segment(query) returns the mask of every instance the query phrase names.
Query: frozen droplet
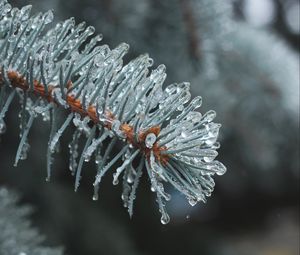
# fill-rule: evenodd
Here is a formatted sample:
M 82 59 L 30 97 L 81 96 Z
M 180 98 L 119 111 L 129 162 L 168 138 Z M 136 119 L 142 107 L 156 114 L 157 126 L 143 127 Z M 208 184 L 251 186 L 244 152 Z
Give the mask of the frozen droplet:
M 30 144 L 27 142 L 25 142 L 22 148 L 21 155 L 20 154 L 20 159 L 23 160 L 27 159 L 27 155 L 30 148 Z
M 188 136 L 188 132 L 184 131 L 181 132 L 181 137 L 183 138 L 187 138 Z
M 188 201 L 191 206 L 195 206 L 197 203 L 198 202 L 197 199 L 191 197 L 187 199 L 189 200 Z
M 150 149 L 152 148 L 154 143 L 156 142 L 156 138 L 157 138 L 155 134 L 153 133 L 149 133 L 146 137 L 145 139 L 145 143 L 146 147 Z
M 4 6 L 1 6 L 0 11 L 0 16 L 2 16 L 7 15 L 5 14 L 11 10 L 11 5 L 6 3 Z
M 221 162 L 217 161 L 214 163 L 216 163 L 217 169 L 216 173 L 217 175 L 221 175 L 225 174 L 227 170 L 226 168 Z
M 118 179 L 120 171 L 118 167 L 116 174 L 115 172 L 113 175 L 113 183 L 112 181 L 113 185 L 118 185 L 119 181 Z
M 195 109 L 199 108 L 200 106 L 201 108 L 202 102 L 202 98 L 199 96 L 195 97 L 192 101 L 191 104 L 194 108 Z
M 114 132 L 118 132 L 120 130 L 120 126 L 121 124 L 119 120 L 114 120 L 112 124 L 111 128 Z
M 95 158 L 95 163 L 99 165 L 102 161 L 103 159 L 101 155 L 97 155 Z
M 149 67 L 150 66 L 152 66 L 154 62 L 155 61 L 151 58 L 148 58 Z
M 211 122 L 216 116 L 216 112 L 212 110 L 211 110 L 207 112 L 203 115 L 203 121 L 207 122 Z
M 164 224 L 164 225 L 169 223 L 170 219 L 169 215 L 166 213 L 164 213 L 161 217 L 161 223 Z
M 54 17 L 53 12 L 50 10 L 44 14 L 44 20 L 45 24 L 48 24 L 52 22 Z
M 93 26 L 88 26 L 86 29 L 86 33 L 87 31 L 88 35 L 92 35 L 95 31 L 95 28 Z
M 115 134 L 121 138 L 125 139 L 125 134 L 120 130 L 121 124 L 122 123 L 118 120 L 114 120 L 112 123 L 112 128 L 111 126 L 112 132 L 113 130 Z
M 93 201 L 97 201 L 98 199 L 98 194 L 94 194 L 92 198 Z
M 209 137 L 209 138 L 205 140 L 205 144 L 209 146 L 213 145 L 216 141 L 217 137 L 218 136 L 213 136 Z
M 190 219 L 190 215 L 186 215 L 186 219 L 189 220 Z
M 162 64 L 158 66 L 157 69 L 158 72 L 162 73 L 166 71 L 166 66 L 163 64 Z
M 121 56 L 125 55 L 128 51 L 129 49 L 129 45 L 125 43 L 122 43 L 116 47 L 114 51 L 118 53 L 117 54 Z
M 84 155 L 84 160 L 85 162 L 89 162 L 91 158 L 91 156 L 89 155 Z
M 127 159 L 130 158 L 131 154 L 132 155 L 130 150 L 127 150 L 125 154 L 124 153 L 124 157 Z
M 137 150 L 132 154 L 129 155 L 131 156 L 127 158 L 120 167 L 117 168 L 116 173 L 113 174 L 113 185 L 117 185 L 119 181 L 118 182 L 118 178 L 120 175 L 132 161 L 136 156 L 137 154 L 138 156 L 139 151 Z
M 2 120 L 0 120 L 0 135 L 4 133 L 5 133 L 6 129 L 6 125 L 4 121 Z
M 178 111 L 182 111 L 184 109 L 184 105 L 179 105 L 177 108 Z
M 21 20 L 24 21 L 28 19 L 29 17 L 32 6 L 31 5 L 27 5 L 27 6 L 22 7 L 20 15 Z
M 130 172 L 127 177 L 127 183 L 132 184 L 134 182 L 134 178 L 135 176 Z
M 203 160 L 206 162 L 212 162 L 213 161 L 215 157 L 203 157 Z
M 104 62 L 104 58 L 105 59 L 103 55 L 101 54 L 97 54 L 94 59 L 94 62 L 95 66 L 99 67 L 103 66 Z

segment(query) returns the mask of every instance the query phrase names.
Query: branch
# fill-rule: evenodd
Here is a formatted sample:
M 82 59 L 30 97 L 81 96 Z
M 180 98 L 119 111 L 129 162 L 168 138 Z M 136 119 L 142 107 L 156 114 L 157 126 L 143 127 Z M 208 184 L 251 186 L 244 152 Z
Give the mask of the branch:
M 5 130 L 4 118 L 15 95 L 20 98 L 22 108 L 21 115 L 21 140 L 16 154 L 15 165 L 22 159 L 26 158 L 28 147 L 28 134 L 37 116 L 42 115 L 44 120 L 50 120 L 51 124 L 47 154 L 47 176 L 46 180 L 50 180 L 53 155 L 56 150 L 60 138 L 72 122 L 76 127 L 70 146 L 70 169 L 75 178 L 75 191 L 79 188 L 83 164 L 93 157 L 97 168 L 94 184 L 94 201 L 98 198 L 99 185 L 103 176 L 118 162 L 123 161 L 113 175 L 113 184 L 117 185 L 119 176 L 123 174 L 123 189 L 122 198 L 131 216 L 136 189 L 141 176 L 140 169 L 146 167 L 152 190 L 156 191 L 158 205 L 162 214 L 161 221 L 164 225 L 169 222 L 169 217 L 165 209 L 165 202 L 172 198 L 164 190 L 164 183 L 168 182 L 187 197 L 191 205 L 195 205 L 198 201 L 205 201 L 213 190 L 214 182 L 211 176 L 224 174 L 226 170 L 225 166 L 215 159 L 219 145 L 217 139 L 220 125 L 212 122 L 216 114 L 212 110 L 202 116 L 196 109 L 200 107 L 202 102 L 201 97 L 197 97 L 190 101 L 189 83 L 172 84 L 163 89 L 163 83 L 166 77 L 165 66 L 160 64 L 156 69 L 149 70 L 154 62 L 147 54 L 142 55 L 123 66 L 122 58 L 127 53 L 129 46 L 124 43 L 112 50 L 106 45 L 98 45 L 103 37 L 99 35 L 93 36 L 95 28 L 82 23 L 76 26 L 73 18 L 58 24 L 53 28 L 46 30 L 47 25 L 54 19 L 52 12 L 30 16 L 31 6 L 25 6 L 20 10 L 16 8 L 12 9 L 4 0 L 0 0 L 0 68 L 0 135 Z M 60 108 L 70 112 L 59 128 L 56 115 Z M 112 152 L 117 140 L 126 142 L 115 156 Z M 80 154 L 78 150 L 78 141 L 85 135 L 85 144 Z M 107 140 L 108 144 L 104 150 L 103 142 Z

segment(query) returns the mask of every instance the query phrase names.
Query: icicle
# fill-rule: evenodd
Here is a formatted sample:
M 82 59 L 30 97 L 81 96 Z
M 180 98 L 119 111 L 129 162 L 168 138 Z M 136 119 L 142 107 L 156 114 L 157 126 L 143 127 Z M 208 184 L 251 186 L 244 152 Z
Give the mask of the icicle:
M 55 151 L 55 148 L 59 139 L 67 127 L 70 123 L 73 118 L 74 114 L 72 113 L 70 114 L 69 114 L 67 118 L 61 127 L 53 137 L 53 138 L 50 143 L 49 147 L 52 153 L 53 152 Z
M 77 129 L 76 130 L 73 135 L 71 143 L 69 145 L 69 151 L 70 155 L 69 162 L 69 170 L 70 170 L 72 175 L 74 175 L 77 168 L 77 160 L 76 162 L 78 155 L 78 141 L 82 133 Z
M 27 156 L 27 151 L 29 148 L 29 144 L 25 141 L 27 141 L 27 137 L 30 129 L 33 123 L 34 118 L 36 117 L 35 114 L 31 114 L 31 115 L 27 124 L 25 128 L 23 133 L 21 135 L 21 140 L 19 144 L 19 146 L 17 150 L 17 154 L 16 154 L 14 166 L 16 167 L 20 159 L 25 159 Z
M 105 164 L 108 157 L 112 151 L 113 148 L 117 140 L 117 139 L 115 136 L 110 142 L 108 145 L 104 155 L 101 161 L 99 162 L 97 171 L 97 175 L 101 173 L 102 169 Z M 94 184 L 94 191 L 93 200 L 97 200 L 98 199 L 98 197 L 99 183 Z M 95 199 L 96 197 L 97 199 Z
M 51 121 L 50 135 L 49 138 L 47 150 L 47 172 L 46 181 L 48 182 L 50 181 L 51 173 L 51 166 L 53 162 L 53 156 L 52 158 L 53 151 L 50 150 L 50 141 L 52 140 L 56 130 L 56 109 L 54 108 L 52 108 Z
M 7 111 L 16 93 L 16 92 L 17 91 L 13 90 L 8 97 L 6 101 L 4 106 L 3 107 L 1 112 L 0 113 L 0 120 L 4 120 L 2 119 L 4 118 Z
M 87 149 L 84 153 L 84 158 L 87 163 L 90 159 L 90 158 L 99 145 L 108 137 L 109 133 L 110 132 L 104 131 L 104 133 L 97 139 L 93 139 L 92 143 Z
M 87 140 L 82 153 L 79 161 L 78 166 L 76 173 L 75 186 L 75 192 L 77 191 L 80 183 L 81 176 L 81 172 L 84 161 L 84 154 L 91 142 L 91 141 L 94 137 L 96 129 L 96 125 L 94 125 Z
M 133 214 L 133 209 L 134 201 L 136 198 L 136 192 L 139 182 L 139 181 L 141 177 L 143 172 L 144 160 L 141 160 L 139 165 L 137 169 L 136 176 L 135 176 L 131 191 L 130 196 L 129 194 L 128 208 L 128 212 L 130 216 L 131 218 Z
M 164 168 L 157 164 L 155 158 L 153 151 L 151 151 L 150 156 L 150 161 L 149 161 L 151 169 L 163 180 L 166 181 L 166 180 L 163 174 L 164 173 L 163 169 Z
M 166 211 L 164 201 L 163 203 L 162 196 L 166 201 L 170 200 L 170 195 L 164 192 L 162 184 L 157 181 L 147 161 L 146 162 L 146 167 L 148 174 L 150 178 L 151 184 L 151 189 L 155 191 L 156 191 L 157 196 L 157 200 L 159 207 L 159 209 L 162 215 L 161 219 L 161 223 L 163 224 L 167 224 L 168 223 L 170 219 L 169 216 Z
M 90 135 L 89 134 L 91 130 L 89 126 L 88 127 L 89 120 L 90 122 L 90 118 L 87 115 L 85 118 L 81 119 L 81 115 L 77 113 L 75 113 L 73 120 L 73 124 L 81 131 L 85 133 L 86 135 Z
M 5 133 L 6 129 L 6 125 L 3 119 L 0 119 L 0 135 Z
M 166 225 L 167 224 L 168 224 L 170 220 L 170 216 L 168 214 L 165 208 L 165 206 L 162 200 L 160 195 L 157 192 L 157 200 L 159 207 L 159 211 L 160 211 L 162 215 L 160 220 L 162 224 Z
M 94 186 L 98 184 L 99 182 L 100 184 L 101 179 L 104 175 L 109 169 L 109 168 L 113 166 L 114 162 L 115 164 L 117 160 L 125 153 L 126 153 L 127 150 L 129 146 L 127 145 L 125 146 L 124 146 L 122 150 L 111 160 L 110 161 L 103 169 L 101 169 L 100 173 L 97 174 L 95 179 Z
M 137 150 L 130 156 L 130 157 L 125 160 L 121 166 L 117 168 L 116 173 L 113 174 L 113 185 L 117 185 L 118 183 L 118 178 L 119 176 L 124 170 L 134 159 L 138 154 L 141 151 Z
M 131 191 L 131 187 L 127 181 L 128 176 L 130 172 L 133 167 L 131 163 L 129 166 L 128 164 L 123 175 L 122 186 L 122 193 L 121 198 L 123 201 L 123 205 L 126 209 L 128 207 L 129 195 Z
M 22 108 L 20 118 L 20 133 L 21 135 L 24 131 L 24 130 L 26 123 L 25 124 L 26 120 L 26 109 L 28 94 L 27 92 L 24 92 L 23 96 L 21 95 L 20 94 L 21 98 Z
M 167 163 L 166 168 L 167 169 L 173 173 L 167 171 L 165 176 L 168 181 L 169 182 L 177 189 L 181 192 L 187 196 L 187 198 L 193 197 L 193 198 L 197 199 L 197 201 L 202 199 L 203 197 L 202 190 L 201 186 L 197 185 L 196 189 L 192 186 L 180 176 L 176 169 L 169 163 Z

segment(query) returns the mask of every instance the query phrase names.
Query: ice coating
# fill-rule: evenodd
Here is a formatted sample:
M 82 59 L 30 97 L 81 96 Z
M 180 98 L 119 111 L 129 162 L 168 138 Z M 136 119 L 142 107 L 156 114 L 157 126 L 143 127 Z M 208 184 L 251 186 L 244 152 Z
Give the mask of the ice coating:
M 89 161 L 94 157 L 97 170 L 94 185 L 94 200 L 98 199 L 99 184 L 103 176 L 121 160 L 122 164 L 115 170 L 113 184 L 119 184 L 119 177 L 123 174 L 123 189 L 122 200 L 132 216 L 135 193 L 142 171 L 147 172 L 151 185 L 151 190 L 156 192 L 159 209 L 162 215 L 161 222 L 166 225 L 170 219 L 165 208 L 165 202 L 172 198 L 164 190 L 164 185 L 168 183 L 185 195 L 192 206 L 199 201 L 206 201 L 206 197 L 210 196 L 214 186 L 213 175 L 223 175 L 226 170 L 225 166 L 215 159 L 219 145 L 217 141 L 220 125 L 213 122 L 216 115 L 215 111 L 209 111 L 203 115 L 197 111 L 202 102 L 201 96 L 191 100 L 190 84 L 186 82 L 168 85 L 163 90 L 163 84 L 166 77 L 166 67 L 162 65 L 152 69 L 153 61 L 146 53 L 124 65 L 122 59 L 129 49 L 128 45 L 123 43 L 111 50 L 107 45 L 100 45 L 101 35 L 94 36 L 95 29 L 83 23 L 77 24 L 72 17 L 48 30 L 47 25 L 53 21 L 53 15 L 51 11 L 30 16 L 31 6 L 26 6 L 21 9 L 11 8 L 5 0 L 0 0 L 0 7 L 0 88 L 0 134 L 4 133 L 6 128 L 4 118 L 14 97 L 19 97 L 22 105 L 21 124 L 21 139 L 16 158 L 16 163 L 26 157 L 29 146 L 27 138 L 30 128 L 38 115 L 42 115 L 45 120 L 51 120 L 52 125 L 47 156 L 47 180 L 50 180 L 53 155 L 57 149 L 59 141 L 65 130 L 73 124 L 76 130 L 70 144 L 70 169 L 75 178 L 75 191 L 79 187 L 82 168 L 85 161 Z M 62 124 L 57 125 L 55 114 L 58 109 L 70 112 Z M 123 141 L 123 148 L 115 155 L 111 155 L 117 140 Z M 80 150 L 77 143 L 82 135 L 86 139 L 85 146 Z M 110 141 L 104 150 L 103 141 Z M 87 43 L 83 50 L 80 46 Z M 27 118 L 25 112 L 31 116 Z

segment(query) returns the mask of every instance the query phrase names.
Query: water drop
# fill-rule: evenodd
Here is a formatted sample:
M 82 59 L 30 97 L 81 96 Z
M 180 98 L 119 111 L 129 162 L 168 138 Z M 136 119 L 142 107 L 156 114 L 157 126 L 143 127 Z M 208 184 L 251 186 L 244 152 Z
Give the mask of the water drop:
M 203 121 L 207 122 L 211 122 L 216 116 L 216 112 L 212 110 L 211 110 L 207 112 L 203 115 Z
M 54 13 L 50 10 L 44 14 L 44 20 L 45 24 L 48 24 L 52 22 L 54 17 L 53 14 Z
M 178 111 L 183 111 L 184 107 L 184 105 L 179 105 L 177 108 Z
M 169 215 L 166 213 L 164 213 L 161 217 L 161 223 L 165 225 L 169 223 L 170 219 Z
M 208 162 L 212 162 L 214 158 L 210 157 L 203 157 L 203 159 L 204 161 L 210 163 Z
M 221 162 L 217 161 L 215 162 L 217 166 L 217 170 L 216 173 L 217 175 L 221 175 L 225 174 L 225 173 L 227 169 L 226 168 Z
M 127 177 L 127 183 L 132 184 L 134 181 L 134 176 L 131 174 L 130 173 Z
M 195 206 L 197 204 L 197 200 L 193 198 L 188 198 L 188 201 L 191 206 Z
M 155 61 L 151 58 L 148 58 L 149 67 L 150 66 L 152 66 L 154 62 Z
M 113 183 L 112 181 L 113 185 L 118 185 L 119 181 L 118 178 L 118 174 L 114 173 L 113 176 Z
M 88 35 L 92 35 L 95 31 L 95 28 L 92 26 L 88 26 L 86 29 L 86 30 L 88 34 Z
M 115 132 L 118 132 L 120 130 L 120 126 L 121 124 L 119 120 L 114 120 L 112 124 L 112 125 L 111 129 Z
M 154 133 L 150 133 L 146 136 L 145 143 L 146 147 L 151 149 L 152 148 L 154 143 L 156 142 L 156 135 Z
M 196 97 L 192 100 L 191 105 L 194 105 L 192 106 L 196 109 L 200 107 L 201 107 L 202 103 L 202 98 L 199 96 Z
M 163 64 L 162 64 L 157 67 L 157 71 L 160 73 L 162 73 L 166 71 L 166 66 Z
M 188 137 L 188 132 L 184 131 L 181 132 L 181 137 L 186 138 Z
M 2 120 L 0 120 L 0 135 L 4 133 L 5 133 L 6 129 L 6 125 L 4 121 Z

